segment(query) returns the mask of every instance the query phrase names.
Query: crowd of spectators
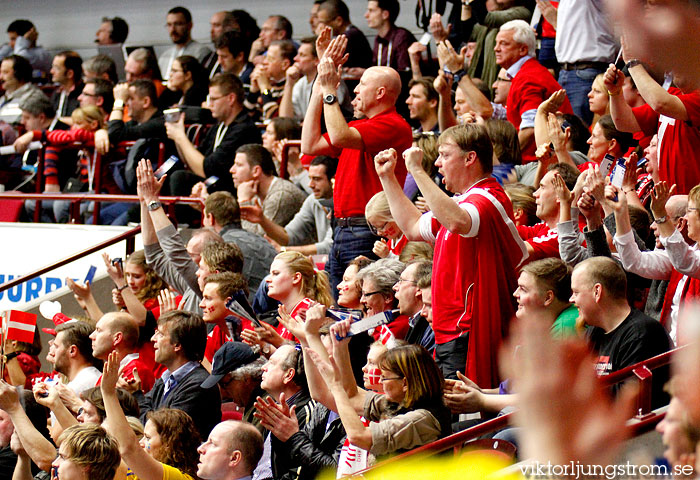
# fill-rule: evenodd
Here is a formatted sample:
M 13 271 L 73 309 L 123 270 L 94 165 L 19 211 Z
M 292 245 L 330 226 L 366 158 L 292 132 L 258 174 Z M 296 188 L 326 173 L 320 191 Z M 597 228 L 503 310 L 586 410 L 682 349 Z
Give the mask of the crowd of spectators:
M 660 367 L 652 376 L 651 405 L 669 409 L 659 427 L 670 466 L 694 469 L 700 429 L 697 330 L 690 326 L 692 305 L 700 296 L 700 161 L 700 71 L 666 58 L 639 30 L 696 58 L 692 44 L 682 47 L 673 28 L 663 32 L 647 23 L 656 13 L 684 32 L 700 19 L 700 12 L 650 1 L 607 3 L 602 0 L 462 0 L 423 14 L 426 34 L 420 41 L 397 23 L 399 0 L 368 0 L 361 30 L 343 0 L 314 0 L 310 12 L 310 35 L 278 13 L 256 20 L 244 10 L 222 11 L 211 16 L 211 48 L 192 39 L 192 13 L 180 6 L 165 14 L 171 45 L 158 57 L 148 48 L 133 49 L 125 60 L 123 80 L 109 55 L 85 59 L 67 49 L 49 59 L 30 20 L 15 20 L 7 29 L 9 40 L 0 50 L 0 135 L 14 153 L 0 157 L 0 175 L 7 188 L 38 188 L 49 194 L 85 191 L 134 195 L 134 203 L 103 203 L 98 224 L 140 224 L 144 248 L 122 262 L 104 255 L 115 311 L 102 312 L 89 284 L 66 281 L 85 314 L 75 320 L 56 314 L 46 359 L 54 371 L 40 372 L 40 335 L 34 343 L 6 342 L 0 393 L 0 469 L 17 480 L 33 478 L 120 479 L 311 479 L 327 468 L 342 476 L 365 469 L 386 456 L 413 449 L 490 418 L 516 410 L 515 422 L 494 435 L 516 445 L 518 458 L 564 463 L 574 460 L 599 464 L 612 462 L 634 394 L 629 381 L 604 389 L 594 380 L 686 344 L 674 368 Z M 69 201 L 24 202 L 24 219 L 67 222 Z M 129 29 L 124 19 L 104 17 L 95 38 L 99 46 L 125 43 Z M 168 217 L 161 195 L 198 197 L 202 208 L 180 205 Z M 43 142 L 43 164 L 31 147 L 35 141 Z M 92 219 L 93 203 L 83 203 L 80 215 Z M 610 443 L 605 452 L 593 452 L 593 440 Z M 178 224 L 193 230 L 186 243 Z M 362 31 L 374 31 L 374 47 Z

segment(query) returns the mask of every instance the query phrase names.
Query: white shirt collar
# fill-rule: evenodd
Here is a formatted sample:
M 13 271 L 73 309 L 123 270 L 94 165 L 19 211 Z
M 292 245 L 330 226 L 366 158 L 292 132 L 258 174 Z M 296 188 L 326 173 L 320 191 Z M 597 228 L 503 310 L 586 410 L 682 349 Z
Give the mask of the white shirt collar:
M 521 58 L 507 69 L 506 72 L 509 78 L 512 79 L 517 75 L 524 63 L 534 57 L 527 55 Z

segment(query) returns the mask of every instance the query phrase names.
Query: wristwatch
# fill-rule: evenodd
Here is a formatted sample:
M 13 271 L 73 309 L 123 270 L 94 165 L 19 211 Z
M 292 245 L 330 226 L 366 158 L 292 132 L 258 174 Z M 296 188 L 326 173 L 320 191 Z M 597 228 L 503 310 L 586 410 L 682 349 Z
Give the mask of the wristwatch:
M 666 215 L 663 216 L 658 218 L 653 219 L 656 223 L 658 225 L 665 223 L 668 221 L 668 216 Z
M 454 83 L 458 84 L 462 78 L 466 75 L 467 75 L 467 71 L 463 68 L 461 68 L 461 69 L 453 73 Z
M 325 104 L 331 105 L 337 102 L 337 97 L 335 94 L 329 93 L 324 95 L 323 100 Z
M 625 65 L 625 66 L 628 70 L 633 67 L 639 65 L 643 64 L 642 63 L 640 60 L 636 59 L 630 59 Z
M 147 206 L 148 210 L 150 211 L 154 211 L 158 209 L 162 206 L 161 202 L 157 200 L 152 200 L 154 201 L 149 202 Z
M 124 104 L 123 100 L 119 99 L 115 100 L 114 99 L 113 108 L 118 108 L 116 109 L 123 108 L 124 106 Z

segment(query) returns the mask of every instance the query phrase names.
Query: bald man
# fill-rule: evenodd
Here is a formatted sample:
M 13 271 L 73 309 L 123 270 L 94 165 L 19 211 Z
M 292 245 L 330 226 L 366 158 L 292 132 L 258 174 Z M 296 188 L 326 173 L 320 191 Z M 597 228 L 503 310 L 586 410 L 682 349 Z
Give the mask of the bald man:
M 338 69 L 332 58 L 342 58 L 342 55 L 325 55 L 319 62 L 317 80 L 314 87 L 302 130 L 302 152 L 313 155 L 327 155 L 339 158 L 334 191 L 334 211 L 336 222 L 333 245 L 326 268 L 329 272 L 334 294 L 338 295 L 335 287 L 342 279 L 343 272 L 351 260 L 360 255 L 376 258 L 372 251 L 374 243 L 378 238 L 370 230 L 364 216 L 365 207 L 370 198 L 382 188 L 373 163 L 374 156 L 384 149 L 392 147 L 402 152 L 411 146 L 412 136 L 410 126 L 396 111 L 395 107 L 401 88 L 401 81 L 398 73 L 390 67 L 371 67 L 364 72 L 354 92 L 355 97 L 352 103 L 356 120 L 346 123 L 336 97 L 340 77 Z M 340 36 L 333 40 L 326 52 L 344 51 L 344 37 Z M 401 161 L 396 172 L 398 180 L 403 184 L 406 176 L 405 165 Z M 328 133 L 322 135 L 321 122 L 322 113 Z
M 130 314 L 123 312 L 112 312 L 104 315 L 97 321 L 95 328 L 89 337 L 92 342 L 92 351 L 95 358 L 105 361 L 112 351 L 117 351 L 123 378 L 129 383 L 137 374 L 141 384 L 141 390 L 146 394 L 152 387 L 155 382 L 153 362 L 147 363 L 140 358 L 139 351 L 139 328 L 135 320 Z

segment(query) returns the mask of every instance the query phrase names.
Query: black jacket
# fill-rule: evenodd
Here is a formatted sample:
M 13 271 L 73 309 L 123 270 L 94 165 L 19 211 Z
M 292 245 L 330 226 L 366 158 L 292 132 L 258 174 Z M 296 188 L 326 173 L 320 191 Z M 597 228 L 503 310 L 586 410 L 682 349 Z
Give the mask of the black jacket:
M 146 420 L 146 414 L 150 411 L 165 407 L 183 410 L 192 418 L 201 436 L 202 440 L 206 440 L 213 427 L 221 422 L 221 399 L 218 384 L 206 390 L 201 387 L 202 382 L 210 376 L 207 370 L 199 364 L 184 378 L 175 385 L 170 393 L 164 399 L 164 382 L 160 377 L 150 392 L 145 395 L 140 391 L 135 392 L 135 396 L 139 404 L 141 420 L 144 424 Z
M 343 425 L 339 417 L 332 421 L 327 430 L 326 427 L 330 410 L 321 404 L 317 403 L 305 427 L 290 437 L 284 445 L 289 453 L 291 461 L 300 466 L 301 470 L 297 478 L 313 479 L 325 468 L 337 468 L 339 458 L 346 435 Z M 282 479 L 286 480 L 293 477 L 283 476 Z
M 304 480 L 307 478 L 300 475 L 300 466 L 295 463 L 291 458 L 287 446 L 273 435 L 271 438 L 272 456 L 271 460 L 273 476 L 277 480 L 283 479 L 288 480 Z M 315 407 L 316 402 L 311 399 L 307 390 L 301 390 L 294 399 L 292 404 L 296 406 L 296 415 L 300 430 L 304 428 L 308 422 Z

